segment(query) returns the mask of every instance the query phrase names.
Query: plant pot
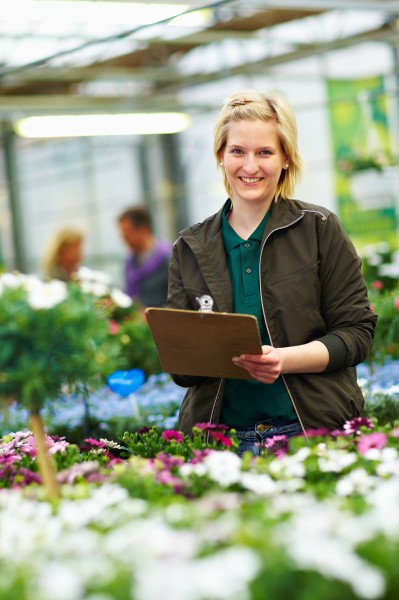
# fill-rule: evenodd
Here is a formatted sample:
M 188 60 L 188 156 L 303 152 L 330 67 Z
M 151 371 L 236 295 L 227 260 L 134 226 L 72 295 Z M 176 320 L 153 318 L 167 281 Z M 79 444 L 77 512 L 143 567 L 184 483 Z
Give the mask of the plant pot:
M 395 198 L 399 197 L 399 175 L 397 167 L 387 167 L 382 171 L 371 169 L 357 172 L 352 175 L 350 181 L 350 186 L 352 195 L 356 202 L 365 210 L 387 208 L 393 208 Z

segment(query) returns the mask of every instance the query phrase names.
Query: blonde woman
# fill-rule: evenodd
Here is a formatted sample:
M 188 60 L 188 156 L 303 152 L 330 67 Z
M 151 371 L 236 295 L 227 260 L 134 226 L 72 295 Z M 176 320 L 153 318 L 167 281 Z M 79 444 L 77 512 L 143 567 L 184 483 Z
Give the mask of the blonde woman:
M 249 372 L 251 380 L 222 379 L 173 375 L 175 382 L 189 389 L 180 409 L 179 426 L 187 434 L 197 422 L 222 423 L 237 430 L 241 449 L 259 453 L 259 444 L 276 435 L 292 436 L 312 428 L 334 429 L 361 413 L 364 398 L 357 383 L 355 366 L 365 359 L 371 347 L 377 317 L 370 309 L 366 286 L 362 275 L 360 259 L 335 214 L 323 207 L 293 199 L 295 184 L 302 168 L 302 161 L 298 151 L 296 119 L 289 103 L 282 95 L 249 90 L 232 94 L 223 105 L 214 130 L 214 153 L 229 197 L 219 211 L 204 221 L 184 230 L 174 245 L 169 277 L 168 304 L 170 308 L 198 310 L 197 296 L 209 295 L 214 299 L 214 311 L 245 313 L 257 316 L 262 341 L 262 354 L 236 356 L 232 362 Z
M 50 240 L 44 257 L 42 261 L 42 267 L 43 275 L 47 278 L 55 278 L 67 282 L 71 281 L 77 272 L 82 261 L 82 255 L 84 239 L 84 233 L 73 228 L 63 228 L 55 233 Z

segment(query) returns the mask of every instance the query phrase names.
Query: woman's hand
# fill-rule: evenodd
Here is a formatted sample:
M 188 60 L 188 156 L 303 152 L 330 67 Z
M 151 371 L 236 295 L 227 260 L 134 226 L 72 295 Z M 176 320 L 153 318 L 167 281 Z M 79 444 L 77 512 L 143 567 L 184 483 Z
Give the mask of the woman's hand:
M 246 354 L 239 357 L 234 357 L 233 362 L 234 364 L 247 370 L 250 374 L 252 378 L 263 383 L 274 383 L 282 372 L 282 362 L 281 349 L 266 345 L 262 347 L 262 354 L 260 355 Z
M 251 354 L 244 354 L 238 357 L 233 357 L 233 363 L 238 366 L 247 370 L 253 379 L 268 384 L 274 383 L 281 374 L 290 373 L 319 373 L 324 371 L 328 365 L 329 361 L 329 353 L 327 347 L 321 342 L 317 340 L 304 345 L 281 348 L 277 348 L 266 345 L 262 346 L 262 354 L 257 355 Z

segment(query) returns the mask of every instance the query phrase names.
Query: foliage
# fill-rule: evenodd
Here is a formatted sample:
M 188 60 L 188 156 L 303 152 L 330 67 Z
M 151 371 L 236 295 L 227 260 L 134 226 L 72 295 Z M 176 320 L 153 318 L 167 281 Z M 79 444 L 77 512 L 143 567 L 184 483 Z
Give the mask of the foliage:
M 397 165 L 398 161 L 390 153 L 384 152 L 377 152 L 368 154 L 353 152 L 340 159 L 338 166 L 340 171 L 347 175 L 351 175 L 358 172 L 369 170 L 374 170 L 381 173 L 385 167 Z
M 387 242 L 381 242 L 377 244 L 368 245 L 362 248 L 362 265 L 364 278 L 369 289 L 378 287 L 385 290 L 390 290 L 399 287 L 399 251 L 392 248 Z
M 119 349 L 108 336 L 108 322 L 104 312 L 91 295 L 84 293 L 78 285 L 72 284 L 68 286 L 59 281 L 43 283 L 33 276 L 4 274 L 0 279 L 0 398 L 13 398 L 37 413 L 45 401 L 59 396 L 64 385 L 85 384 L 101 384 L 107 374 L 120 364 Z
M 114 320 L 111 321 L 110 330 L 110 335 L 117 341 L 128 368 L 139 368 L 143 370 L 147 377 L 152 374 L 162 373 L 162 367 L 160 363 L 158 354 L 151 332 L 148 325 L 144 320 L 140 312 L 133 309 L 126 315 L 126 312 L 119 323 Z
M 154 458 L 160 453 L 165 452 L 174 456 L 180 456 L 186 460 L 194 458 L 196 452 L 206 448 L 217 449 L 221 448 L 235 450 L 238 445 L 236 438 L 231 432 L 228 436 L 226 432 L 228 428 L 222 425 L 198 424 L 193 428 L 192 435 L 188 436 L 174 430 L 160 430 L 156 427 L 149 428 L 145 427 L 140 429 L 134 433 L 125 432 L 121 440 L 123 444 L 123 456 L 136 455 L 148 458 Z
M 389 356 L 394 359 L 399 359 L 399 288 L 392 290 L 385 290 L 379 286 L 372 285 L 369 294 L 370 301 L 372 309 L 377 313 L 378 319 L 372 346 L 372 348 L 367 358 L 367 362 L 371 364 L 383 364 Z
M 97 297 L 109 320 L 109 334 L 113 341 L 119 344 L 126 369 L 141 369 L 147 377 L 153 374 L 161 373 L 162 369 L 155 344 L 150 330 L 140 305 L 132 300 L 120 290 L 113 287 L 107 274 L 84 267 L 81 267 L 78 272 L 78 281 L 85 291 Z

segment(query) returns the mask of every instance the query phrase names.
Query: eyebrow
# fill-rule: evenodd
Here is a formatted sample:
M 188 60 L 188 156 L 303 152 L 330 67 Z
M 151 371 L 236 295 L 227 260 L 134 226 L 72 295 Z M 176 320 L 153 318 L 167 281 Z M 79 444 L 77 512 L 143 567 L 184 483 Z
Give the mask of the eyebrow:
M 226 148 L 229 149 L 241 149 L 245 148 L 245 146 L 239 144 L 234 143 L 230 144 L 227 144 Z M 276 147 L 272 145 L 264 145 L 266 146 L 261 146 L 257 148 L 256 147 L 256 151 L 263 150 L 276 150 Z

